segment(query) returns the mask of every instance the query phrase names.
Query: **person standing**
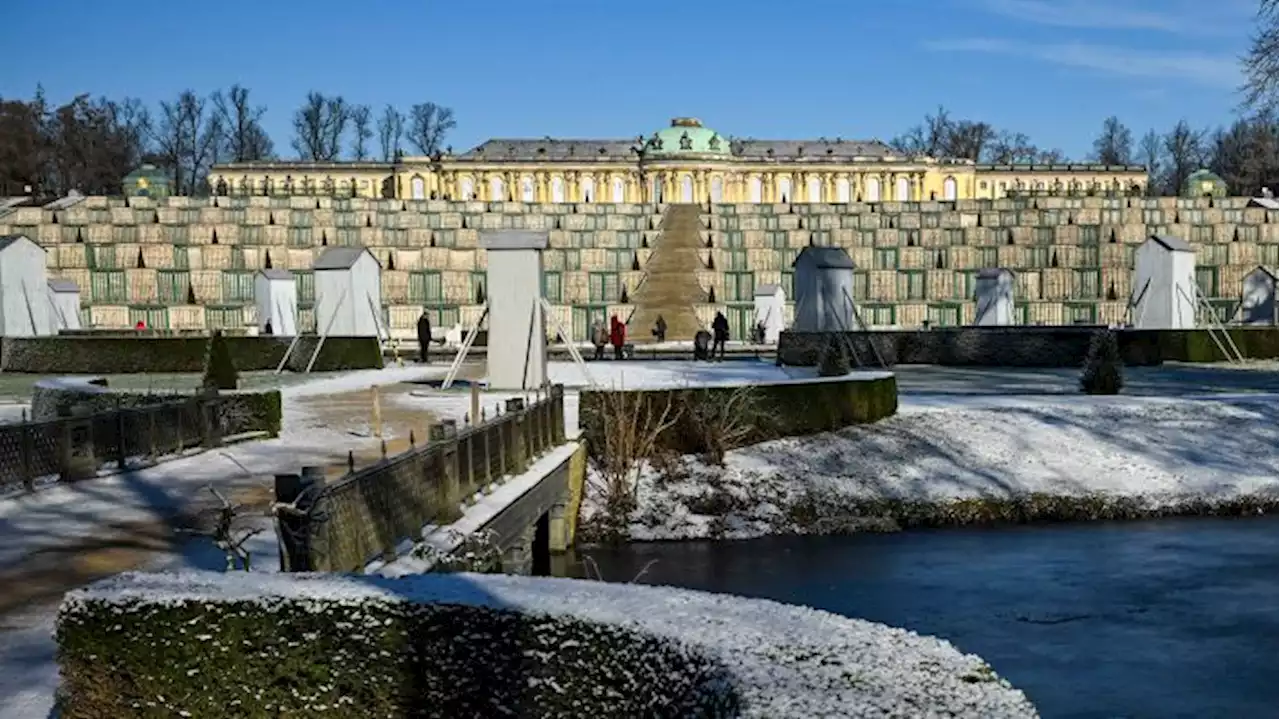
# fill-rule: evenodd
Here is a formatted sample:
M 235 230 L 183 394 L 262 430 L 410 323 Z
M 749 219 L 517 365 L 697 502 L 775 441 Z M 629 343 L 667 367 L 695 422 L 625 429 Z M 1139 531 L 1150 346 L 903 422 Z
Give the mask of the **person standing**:
M 626 337 L 626 325 L 614 315 L 611 319 L 611 327 L 610 338 L 614 351 L 614 356 L 615 360 L 619 360 L 623 359 L 623 349 L 625 345 Z
M 591 334 L 591 340 L 595 349 L 594 360 L 603 360 L 604 356 L 604 349 L 609 341 L 609 333 L 606 331 L 602 322 L 597 322 L 592 325 Z
M 715 359 L 717 351 L 719 352 L 718 359 L 723 360 L 725 355 L 726 345 L 729 338 L 729 325 L 726 316 L 721 312 L 717 312 L 712 324 L 714 342 L 712 348 L 712 355 Z
M 667 323 L 661 314 L 657 318 L 653 332 L 657 342 L 660 343 L 664 342 L 667 331 Z
M 267 319 L 264 326 L 263 331 L 263 335 L 270 336 L 274 335 L 274 331 L 272 323 L 270 319 Z
M 429 346 L 432 339 L 432 327 L 426 310 L 423 310 L 417 323 L 417 337 L 420 349 L 420 361 L 425 364 L 429 362 Z

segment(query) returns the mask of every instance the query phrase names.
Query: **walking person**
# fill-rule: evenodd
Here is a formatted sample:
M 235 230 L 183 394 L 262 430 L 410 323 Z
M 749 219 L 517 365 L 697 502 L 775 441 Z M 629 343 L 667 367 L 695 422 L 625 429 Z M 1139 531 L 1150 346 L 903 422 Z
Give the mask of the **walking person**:
M 667 324 L 662 315 L 659 315 L 656 321 L 653 333 L 658 343 L 664 342 L 665 340 L 667 329 Z
M 719 353 L 718 359 L 723 360 L 725 355 L 726 345 L 729 338 L 729 325 L 726 317 L 722 312 L 717 312 L 712 324 L 714 342 L 712 348 L 712 355 L 714 359 L 718 348 Z
M 614 350 L 614 356 L 615 360 L 619 360 L 623 359 L 623 349 L 625 345 L 626 337 L 626 325 L 622 322 L 614 315 L 611 319 L 611 323 L 610 340 Z
M 428 316 L 426 310 L 424 310 L 417 322 L 417 338 L 420 350 L 420 361 L 425 364 L 429 363 L 429 346 L 432 339 L 432 327 Z
M 609 334 L 606 330 L 602 322 L 597 322 L 592 325 L 591 334 L 591 338 L 594 348 L 594 360 L 604 360 L 604 349 L 609 341 Z

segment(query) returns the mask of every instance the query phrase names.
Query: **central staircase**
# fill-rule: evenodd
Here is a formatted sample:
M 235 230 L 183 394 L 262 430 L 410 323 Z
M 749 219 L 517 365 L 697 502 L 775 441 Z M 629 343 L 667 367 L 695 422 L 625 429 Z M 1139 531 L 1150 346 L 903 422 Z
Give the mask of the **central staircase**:
M 638 344 L 654 341 L 652 330 L 660 314 L 667 321 L 667 341 L 692 341 L 696 332 L 702 328 L 694 305 L 706 302 L 707 294 L 698 281 L 697 271 L 703 267 L 701 253 L 703 248 L 700 207 L 695 204 L 674 204 L 667 207 L 661 226 L 662 231 L 644 268 L 645 278 L 631 299 L 636 307 L 628 323 L 628 335 Z

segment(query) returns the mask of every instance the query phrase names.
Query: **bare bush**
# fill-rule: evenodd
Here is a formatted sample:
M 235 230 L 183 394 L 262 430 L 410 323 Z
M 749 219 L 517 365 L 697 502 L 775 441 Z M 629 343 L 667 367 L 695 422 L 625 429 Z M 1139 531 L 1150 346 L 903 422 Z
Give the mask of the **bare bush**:
M 675 426 L 680 418 L 680 408 L 669 393 L 652 393 L 613 391 L 594 393 L 590 406 L 584 406 L 583 411 L 597 416 L 582 424 L 594 429 L 587 439 L 593 472 L 588 474 L 588 491 L 602 498 L 603 516 L 601 532 L 606 539 L 615 540 L 625 537 L 628 518 L 637 506 L 638 479 L 650 461 L 656 456 L 661 436 Z
M 715 464 L 723 466 L 727 451 L 750 443 L 753 437 L 758 436 L 768 419 L 758 390 L 752 386 L 740 386 L 726 394 L 722 391 L 691 391 L 684 394 L 683 413 L 689 431 L 696 433 L 697 443 L 707 459 Z
M 457 543 L 456 547 L 448 551 L 426 544 L 419 544 L 411 551 L 414 557 L 427 561 L 431 565 L 429 571 L 441 573 L 456 572 L 499 573 L 502 568 L 502 552 L 495 533 L 491 530 L 482 530 L 464 536 L 453 530 L 448 530 L 449 536 Z

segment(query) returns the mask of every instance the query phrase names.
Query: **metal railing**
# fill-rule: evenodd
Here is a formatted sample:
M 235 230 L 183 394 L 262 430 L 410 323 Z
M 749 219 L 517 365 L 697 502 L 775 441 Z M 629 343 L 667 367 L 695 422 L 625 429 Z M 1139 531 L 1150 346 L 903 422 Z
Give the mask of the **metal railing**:
M 564 442 L 564 386 L 557 385 L 536 391 L 534 401 L 526 406 L 524 398 L 507 399 L 501 414 L 459 427 L 452 419 L 432 426 L 429 441 L 328 482 L 317 473 L 276 477 L 276 497 L 282 547 L 282 568 L 286 571 L 358 571 L 375 559 L 391 560 L 405 541 L 417 541 L 427 524 L 445 525 L 458 519 L 465 505 L 475 502 L 490 486 L 527 470 L 539 456 Z

